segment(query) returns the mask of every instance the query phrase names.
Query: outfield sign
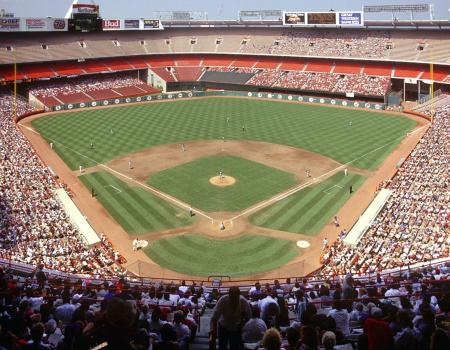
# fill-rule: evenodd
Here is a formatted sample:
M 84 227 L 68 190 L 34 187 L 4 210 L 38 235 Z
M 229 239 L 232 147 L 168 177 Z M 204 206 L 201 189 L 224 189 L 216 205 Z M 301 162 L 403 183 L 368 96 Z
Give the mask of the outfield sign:
M 27 18 L 26 21 L 26 27 L 27 31 L 40 31 L 45 30 L 47 26 L 47 21 L 46 23 L 45 19 L 35 18 Z
M 349 26 L 363 26 L 363 13 L 361 12 L 339 12 L 339 16 L 338 20 L 339 20 L 338 24 L 340 25 Z
M 161 21 L 158 19 L 143 19 L 143 25 L 142 29 L 147 29 L 145 30 L 151 29 L 155 30 L 156 29 L 162 29 Z
M 104 31 L 117 30 L 159 30 L 163 29 L 162 22 L 158 19 L 103 19 L 102 24 L 102 28 Z
M 290 26 L 357 26 L 362 27 L 364 24 L 362 11 L 353 11 L 347 12 L 341 11 L 337 12 L 333 11 L 325 12 L 314 12 L 292 11 L 284 11 L 282 16 L 283 20 L 283 25 Z
M 121 20 L 119 19 L 103 19 L 102 22 L 102 29 L 105 30 L 120 30 L 121 28 Z
M 20 29 L 20 18 L 0 18 L 0 31 L 19 31 Z
M 376 110 L 380 110 L 385 109 L 385 103 L 378 103 L 327 98 L 321 97 L 306 96 L 274 93 L 258 92 L 226 91 L 212 91 L 208 92 L 198 91 L 189 91 L 191 92 L 165 93 L 133 97 L 128 97 L 79 103 L 71 104 L 65 104 L 52 107 L 53 111 L 80 109 L 90 107 L 126 104 L 136 102 L 146 102 L 162 100 L 180 99 L 198 97 L 221 96 L 227 96 L 270 99 L 297 102 L 315 103 L 358 108 L 362 108 Z
M 57 18 L 50 18 L 52 17 L 44 18 L 0 18 L 0 32 L 35 32 L 58 31 L 67 31 L 67 19 Z
M 139 29 L 140 27 L 140 20 L 136 19 L 125 19 L 124 22 L 124 29 Z

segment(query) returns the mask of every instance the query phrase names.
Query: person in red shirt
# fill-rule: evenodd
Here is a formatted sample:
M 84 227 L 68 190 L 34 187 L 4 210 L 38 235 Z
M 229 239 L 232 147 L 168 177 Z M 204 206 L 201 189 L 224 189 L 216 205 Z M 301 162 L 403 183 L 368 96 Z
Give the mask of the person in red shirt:
M 364 326 L 364 336 L 366 337 L 367 345 L 367 350 L 376 350 L 383 349 L 388 350 L 393 349 L 393 335 L 388 323 L 382 319 L 383 315 L 381 309 L 377 307 L 373 307 L 371 310 L 371 314 L 369 318 L 365 321 Z

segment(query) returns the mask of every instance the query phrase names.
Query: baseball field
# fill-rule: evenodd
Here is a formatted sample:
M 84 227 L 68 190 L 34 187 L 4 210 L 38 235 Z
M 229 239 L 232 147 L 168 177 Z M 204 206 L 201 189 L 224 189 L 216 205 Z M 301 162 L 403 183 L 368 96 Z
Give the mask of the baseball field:
M 137 235 L 150 243 L 143 251 L 152 261 L 167 269 L 189 275 L 202 276 L 216 275 L 249 276 L 275 269 L 299 258 L 303 253 L 295 244 L 296 240 L 314 238 L 351 196 L 348 190 L 350 186 L 356 191 L 417 123 L 405 117 L 381 112 L 242 98 L 205 98 L 58 113 L 33 120 L 32 125 L 42 136 L 88 189 L 95 191 L 95 200 L 99 201 L 111 216 L 128 234 L 129 242 Z M 348 169 L 348 176 L 343 175 L 343 168 Z M 224 229 L 220 230 L 219 223 L 224 223 Z

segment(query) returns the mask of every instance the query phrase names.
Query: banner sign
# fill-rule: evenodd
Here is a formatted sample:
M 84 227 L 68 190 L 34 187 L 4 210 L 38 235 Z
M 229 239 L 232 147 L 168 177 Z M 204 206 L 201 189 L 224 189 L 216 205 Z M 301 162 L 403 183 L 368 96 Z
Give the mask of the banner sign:
M 171 100 L 196 97 L 215 96 L 229 96 L 255 98 L 262 98 L 276 100 L 282 100 L 294 102 L 326 104 L 354 108 L 359 108 L 379 110 L 385 109 L 385 104 L 381 103 L 357 101 L 352 101 L 341 99 L 324 98 L 320 97 L 292 95 L 275 93 L 259 92 L 227 91 L 220 90 L 207 92 L 200 91 L 178 92 L 173 92 L 133 97 L 125 97 L 107 100 L 89 101 L 80 103 L 59 105 L 52 107 L 52 111 L 58 111 L 103 106 L 108 106 L 122 104 L 127 104 L 135 102 L 146 102 L 164 100 Z
M 146 29 L 160 29 L 160 20 L 144 19 L 143 22 L 143 28 Z
M 307 13 L 307 23 L 310 25 L 336 25 L 336 12 L 324 12 L 320 13 Z
M 124 28 L 127 29 L 139 29 L 140 25 L 140 21 L 138 20 L 133 20 L 127 19 L 125 20 L 124 21 Z
M 9 31 L 7 30 L 18 31 L 20 28 L 20 18 L 0 18 L 0 31 Z
M 47 24 L 45 20 L 46 19 L 34 18 L 28 18 L 30 19 L 26 19 L 26 29 L 29 30 L 42 30 L 46 29 Z
M 283 15 L 283 24 L 286 25 L 305 25 L 306 23 L 306 16 L 304 12 L 284 12 Z
M 120 28 L 121 20 L 117 19 L 104 19 L 102 22 L 102 26 L 103 30 L 119 30 Z
M 363 21 L 362 12 L 339 12 L 339 20 L 338 24 L 341 25 L 363 26 Z
M 76 13 L 91 14 L 98 14 L 99 12 L 99 7 L 98 5 L 88 4 L 73 4 L 72 7 L 73 13 L 78 14 Z
M 66 19 L 61 18 L 59 19 L 51 19 L 52 23 L 53 24 L 49 26 L 49 29 L 53 31 L 67 31 L 67 24 L 68 20 Z
M 336 12 L 332 11 L 328 12 L 303 12 L 292 11 L 288 12 L 283 12 L 283 25 L 290 26 L 363 26 L 363 12 L 359 11 L 343 12 Z

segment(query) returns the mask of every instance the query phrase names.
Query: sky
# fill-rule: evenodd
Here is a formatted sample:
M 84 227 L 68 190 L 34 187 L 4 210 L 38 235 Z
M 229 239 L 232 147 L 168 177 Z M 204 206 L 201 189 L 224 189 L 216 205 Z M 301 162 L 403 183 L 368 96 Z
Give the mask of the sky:
M 435 0 L 431 2 L 424 0 L 333 0 L 318 0 L 314 1 L 294 0 L 175 0 L 93 0 L 100 6 L 101 18 L 151 18 L 155 11 L 164 11 L 183 10 L 207 12 L 209 19 L 238 19 L 238 10 L 284 10 L 315 11 L 342 10 L 347 11 L 351 10 L 356 11 L 361 10 L 363 5 L 410 4 L 434 3 L 435 19 L 450 19 L 450 0 Z M 12 12 L 19 17 L 64 17 L 73 0 L 0 0 L 0 9 L 4 9 L 8 12 Z M 428 19 L 428 14 L 417 14 L 415 18 L 420 19 Z M 402 19 L 409 19 L 409 13 L 397 16 Z M 91 3 L 92 0 L 80 0 L 79 3 Z M 389 19 L 391 15 L 386 13 L 384 18 Z

